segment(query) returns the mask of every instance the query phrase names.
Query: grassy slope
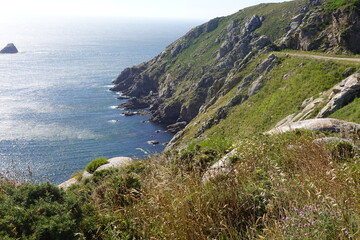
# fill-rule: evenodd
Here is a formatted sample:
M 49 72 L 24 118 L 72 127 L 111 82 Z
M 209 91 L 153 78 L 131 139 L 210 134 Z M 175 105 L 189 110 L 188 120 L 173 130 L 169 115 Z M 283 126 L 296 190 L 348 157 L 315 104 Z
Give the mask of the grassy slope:
M 280 63 L 267 77 L 264 87 L 255 95 L 243 103 L 232 108 L 228 117 L 206 132 L 206 136 L 222 136 L 234 140 L 266 131 L 273 127 L 276 123 L 290 114 L 299 112 L 301 105 L 304 100 L 313 96 L 318 97 L 320 93 L 329 89 L 339 82 L 344 79 L 343 75 L 348 67 L 353 67 L 359 70 L 360 64 L 347 62 L 319 60 L 308 58 L 292 56 L 286 56 L 279 54 Z M 237 93 L 235 88 L 220 99 L 209 109 L 207 113 L 200 115 L 194 120 L 183 139 L 184 142 L 190 141 L 193 137 L 199 127 L 223 105 Z M 358 101 L 356 101 L 337 114 L 332 115 L 341 119 L 351 121 L 360 122 L 360 117 L 357 109 Z M 254 61 L 245 71 L 239 74 L 244 76 L 251 71 L 256 63 L 266 56 L 262 56 Z M 287 74 L 289 78 L 282 78 Z M 304 66 L 299 67 L 300 64 Z M 347 112 L 354 112 L 351 114 Z

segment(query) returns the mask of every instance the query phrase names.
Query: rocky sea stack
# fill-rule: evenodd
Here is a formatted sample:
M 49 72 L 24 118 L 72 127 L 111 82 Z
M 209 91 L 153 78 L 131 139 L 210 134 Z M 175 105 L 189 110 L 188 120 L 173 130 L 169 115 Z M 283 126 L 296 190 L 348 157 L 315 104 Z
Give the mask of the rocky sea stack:
M 9 54 L 18 53 L 18 49 L 16 47 L 13 43 L 10 43 L 6 45 L 0 52 L 2 54 Z

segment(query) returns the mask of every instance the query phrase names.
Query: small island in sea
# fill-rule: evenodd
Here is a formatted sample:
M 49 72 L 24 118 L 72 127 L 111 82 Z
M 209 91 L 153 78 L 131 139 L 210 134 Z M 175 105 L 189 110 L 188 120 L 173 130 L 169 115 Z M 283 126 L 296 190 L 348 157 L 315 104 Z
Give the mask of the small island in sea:
M 2 54 L 11 54 L 18 53 L 18 49 L 16 47 L 13 43 L 8 43 L 0 52 Z

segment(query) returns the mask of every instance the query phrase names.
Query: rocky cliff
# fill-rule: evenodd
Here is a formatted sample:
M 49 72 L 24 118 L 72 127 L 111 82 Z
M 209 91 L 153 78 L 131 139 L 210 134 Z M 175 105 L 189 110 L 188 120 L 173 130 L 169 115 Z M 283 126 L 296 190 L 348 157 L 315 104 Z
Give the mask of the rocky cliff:
M 214 125 L 226 118 L 230 109 L 245 102 L 249 98 L 257 94 L 264 85 L 270 79 L 269 74 L 281 61 L 278 56 L 269 53 L 286 49 L 305 51 L 316 50 L 325 52 L 350 54 L 359 53 L 360 27 L 359 11 L 355 4 L 345 4 L 335 7 L 329 4 L 334 1 L 306 0 L 295 1 L 273 4 L 263 4 L 242 10 L 228 17 L 216 18 L 191 30 L 187 34 L 170 45 L 161 53 L 152 60 L 124 70 L 114 82 L 115 86 L 111 90 L 121 92 L 125 95 L 132 97 L 127 104 L 120 106 L 126 108 L 140 108 L 149 107 L 152 114 L 152 121 L 167 125 L 174 131 L 180 130 L 186 126 L 196 117 L 216 109 L 214 114 L 201 121 L 201 126 L 192 131 L 194 136 L 199 136 Z M 218 99 L 224 99 L 220 104 Z M 174 139 L 179 138 L 183 132 Z

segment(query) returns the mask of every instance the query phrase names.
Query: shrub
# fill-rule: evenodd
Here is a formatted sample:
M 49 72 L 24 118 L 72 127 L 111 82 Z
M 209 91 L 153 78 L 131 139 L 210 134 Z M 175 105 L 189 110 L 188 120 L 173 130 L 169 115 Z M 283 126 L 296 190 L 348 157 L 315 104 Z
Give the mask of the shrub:
M 90 173 L 94 173 L 96 169 L 103 165 L 108 163 L 108 160 L 105 158 L 98 158 L 93 160 L 86 166 L 85 170 L 89 172 Z
M 29 239 L 44 240 L 51 239 L 55 240 L 70 239 L 75 239 L 75 234 L 77 231 L 77 226 L 81 218 L 81 213 L 80 208 L 75 199 L 65 195 L 65 193 L 56 186 L 47 183 L 38 185 L 25 185 L 17 189 L 12 188 L 8 188 L 6 194 L 2 195 L 0 199 L 0 235 L 1 239 Z
M 328 147 L 330 147 L 332 158 L 338 161 L 344 161 L 349 159 L 354 158 L 355 154 L 355 150 L 352 144 L 348 142 L 344 141 L 341 141 L 333 143 Z

